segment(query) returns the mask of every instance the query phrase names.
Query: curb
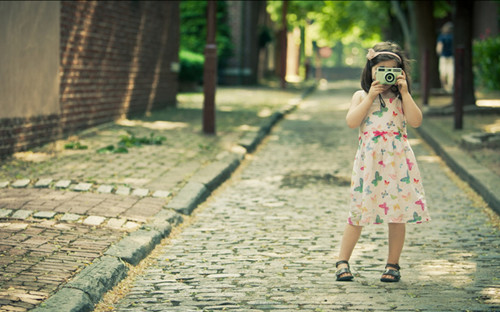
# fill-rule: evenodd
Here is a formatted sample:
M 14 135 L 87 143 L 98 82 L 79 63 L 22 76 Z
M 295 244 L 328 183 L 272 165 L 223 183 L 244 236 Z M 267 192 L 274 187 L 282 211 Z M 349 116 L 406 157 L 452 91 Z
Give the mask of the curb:
M 429 122 L 424 121 L 423 125 L 416 130 L 424 139 L 457 175 L 468 183 L 474 190 L 480 194 L 483 198 L 493 209 L 500 216 L 500 193 L 496 190 L 500 184 L 500 177 L 493 173 L 487 168 L 478 163 L 458 146 L 453 143 L 453 139 L 442 132 Z
M 125 262 L 135 266 L 149 254 L 163 238 L 170 234 L 172 227 L 184 222 L 182 215 L 190 215 L 199 204 L 203 203 L 212 192 L 230 177 L 233 172 L 239 167 L 246 154 L 252 153 L 266 135 L 271 131 L 272 127 L 286 115 L 296 109 L 300 102 L 316 89 L 316 84 L 308 87 L 299 98 L 293 100 L 280 110 L 274 113 L 262 123 L 258 131 L 246 133 L 237 143 L 245 148 L 246 152 L 242 154 L 232 153 L 196 172 L 174 198 L 164 207 L 165 209 L 156 214 L 149 223 L 145 224 L 138 230 L 131 233 L 110 247 L 99 259 L 84 269 L 54 294 L 32 311 L 39 312 L 59 311 L 64 312 L 85 312 L 92 311 L 97 303 L 102 299 L 103 295 L 127 276 L 128 269 Z
M 84 269 L 71 281 L 66 284 L 61 290 L 31 311 L 41 312 L 62 311 L 69 311 L 73 312 L 80 311 L 92 311 L 94 307 L 100 300 L 105 292 L 111 289 L 122 279 L 126 277 L 128 269 L 122 261 L 114 257 L 103 256 L 98 260 Z

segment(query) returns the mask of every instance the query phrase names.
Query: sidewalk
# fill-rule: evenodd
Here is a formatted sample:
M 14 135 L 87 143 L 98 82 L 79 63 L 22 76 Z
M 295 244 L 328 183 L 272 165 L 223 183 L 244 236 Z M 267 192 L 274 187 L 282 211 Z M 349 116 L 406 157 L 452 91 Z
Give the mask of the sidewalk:
M 497 189 L 500 183 L 500 99 L 493 99 L 491 103 L 497 106 L 472 107 L 464 109 L 463 122 L 463 130 L 454 130 L 454 109 L 449 105 L 452 101 L 452 96 L 435 96 L 430 98 L 430 105 L 424 108 L 424 123 L 417 131 L 461 178 L 470 184 L 473 189 L 480 194 L 495 211 L 500 215 L 500 194 Z M 480 96 L 478 103 L 483 102 Z
M 217 137 L 201 134 L 202 106 L 202 94 L 178 94 L 178 107 L 156 112 L 145 118 L 123 120 L 87 130 L 67 140 L 55 142 L 28 152 L 20 153 L 0 163 L 0 294 L 0 311 L 25 311 L 39 305 L 50 296 L 55 299 L 62 298 L 65 304 L 90 310 L 103 294 L 126 275 L 127 267 L 121 260 L 135 265 L 183 218 L 179 212 L 188 213 L 234 170 L 246 153 L 254 148 L 274 123 L 299 102 L 306 88 L 291 87 L 284 91 L 267 87 L 233 88 L 219 88 L 217 92 Z M 129 143 L 128 153 L 96 152 L 103 148 L 117 150 L 121 139 L 133 144 L 133 138 L 151 138 L 161 140 L 162 144 L 137 146 Z M 86 146 L 86 149 L 64 149 L 70 142 L 74 146 Z

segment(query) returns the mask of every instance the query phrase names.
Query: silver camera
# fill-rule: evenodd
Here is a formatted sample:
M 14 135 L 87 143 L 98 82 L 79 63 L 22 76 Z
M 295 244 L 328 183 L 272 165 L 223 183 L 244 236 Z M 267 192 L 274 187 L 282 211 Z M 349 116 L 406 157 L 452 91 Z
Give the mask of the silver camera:
M 392 68 L 378 67 L 376 71 L 375 76 L 375 80 L 379 81 L 381 85 L 382 84 L 387 85 L 392 85 L 396 84 L 397 78 L 398 76 L 402 74 L 402 69 L 400 68 Z

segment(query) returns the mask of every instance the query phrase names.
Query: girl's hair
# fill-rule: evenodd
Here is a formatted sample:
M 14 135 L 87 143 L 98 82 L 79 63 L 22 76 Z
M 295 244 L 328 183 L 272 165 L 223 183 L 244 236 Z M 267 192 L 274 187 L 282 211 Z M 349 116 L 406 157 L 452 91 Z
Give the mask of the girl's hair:
M 409 61 L 398 44 L 391 42 L 382 42 L 377 44 L 373 48 L 374 52 L 379 52 L 384 51 L 394 53 L 398 55 L 400 59 L 393 55 L 389 54 L 380 54 L 376 56 L 370 60 L 368 59 L 365 67 L 363 70 L 361 77 L 361 86 L 364 91 L 368 93 L 372 83 L 373 83 L 372 70 L 373 67 L 380 62 L 392 60 L 396 61 L 397 67 L 402 69 L 405 73 L 408 86 L 408 90 L 411 94 L 410 84 Z M 399 91 L 396 85 L 391 87 L 393 92 L 399 95 Z

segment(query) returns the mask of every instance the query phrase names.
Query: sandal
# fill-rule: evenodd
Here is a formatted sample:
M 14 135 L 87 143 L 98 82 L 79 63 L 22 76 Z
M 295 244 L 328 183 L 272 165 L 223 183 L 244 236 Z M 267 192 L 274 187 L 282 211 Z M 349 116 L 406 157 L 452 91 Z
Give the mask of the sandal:
M 350 266 L 348 262 L 348 261 L 343 260 L 337 262 L 336 265 L 337 269 L 340 264 L 347 264 L 348 267 L 337 270 L 336 275 L 336 281 L 351 281 L 353 278 L 353 276 L 350 270 Z M 347 274 L 349 275 L 344 275 Z
M 399 282 L 399 281 L 401 277 L 400 270 L 400 266 L 397 264 L 389 264 L 389 263 L 385 266 L 386 270 L 383 274 L 381 280 L 383 282 Z M 383 277 L 386 275 L 391 276 L 390 278 L 387 277 Z

